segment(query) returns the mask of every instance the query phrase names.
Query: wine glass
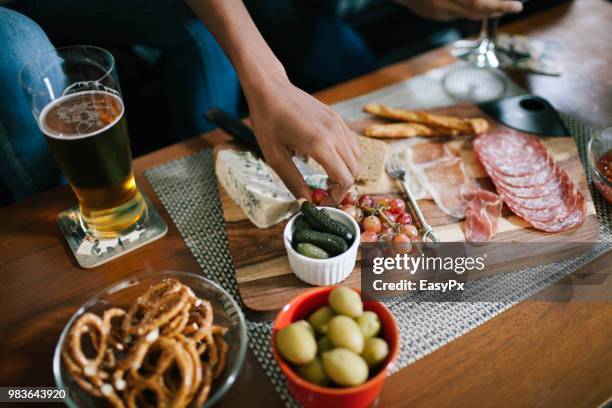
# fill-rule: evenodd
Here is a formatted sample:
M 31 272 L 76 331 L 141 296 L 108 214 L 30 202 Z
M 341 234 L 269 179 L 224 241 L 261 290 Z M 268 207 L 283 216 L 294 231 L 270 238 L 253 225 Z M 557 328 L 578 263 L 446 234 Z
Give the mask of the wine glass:
M 500 52 L 496 45 L 497 28 L 499 23 L 500 16 L 488 16 L 483 18 L 481 31 L 477 40 L 460 40 L 453 44 L 451 54 L 457 58 L 467 61 L 470 65 L 451 70 L 445 74 L 442 80 L 445 91 L 452 97 L 457 100 L 463 101 L 482 102 L 503 96 L 507 88 L 507 79 L 497 70 L 506 66 L 512 61 L 509 54 Z

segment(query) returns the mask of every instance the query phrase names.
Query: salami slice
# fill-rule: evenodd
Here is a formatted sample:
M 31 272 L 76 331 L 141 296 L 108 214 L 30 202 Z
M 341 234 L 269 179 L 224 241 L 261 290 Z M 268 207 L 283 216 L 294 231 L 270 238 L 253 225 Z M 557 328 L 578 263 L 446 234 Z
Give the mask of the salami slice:
M 482 162 L 485 169 L 490 176 L 498 180 L 505 185 L 512 187 L 529 187 L 544 184 L 550 180 L 554 173 L 554 169 L 552 158 L 544 159 L 538 165 L 531 167 L 531 172 L 523 175 L 510 175 L 501 172 L 489 164 Z
M 576 188 L 565 171 L 558 166 L 539 139 L 535 137 L 511 131 L 504 131 L 496 133 L 489 133 L 479 136 L 474 142 L 474 149 L 485 170 L 492 180 L 502 199 L 514 213 L 527 221 L 535 228 L 549 232 L 557 232 L 576 227 L 584 221 L 586 211 L 584 197 Z
M 509 130 L 496 133 L 488 133 L 478 137 L 474 142 L 474 148 L 483 163 L 488 165 L 494 170 L 499 173 L 511 176 L 521 176 L 536 173 L 546 166 L 550 158 L 545 146 L 538 140 L 516 132 Z

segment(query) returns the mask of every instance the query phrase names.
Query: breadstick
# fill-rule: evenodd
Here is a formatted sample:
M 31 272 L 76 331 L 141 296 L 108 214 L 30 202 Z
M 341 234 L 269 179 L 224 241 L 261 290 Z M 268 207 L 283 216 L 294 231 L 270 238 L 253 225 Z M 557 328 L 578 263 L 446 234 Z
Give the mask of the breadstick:
M 402 138 L 419 136 L 424 137 L 446 136 L 449 135 L 453 136 L 458 134 L 458 131 L 446 128 L 436 128 L 414 123 L 393 123 L 391 124 L 378 124 L 367 127 L 364 131 L 365 136 L 377 138 Z
M 420 111 L 412 111 L 401 109 L 395 109 L 382 104 L 366 104 L 363 109 L 366 112 L 383 118 L 399 120 L 408 122 L 412 122 L 433 127 L 440 127 L 455 130 L 461 134 L 479 134 L 485 132 L 489 126 L 487 120 L 480 118 L 462 118 L 432 114 Z

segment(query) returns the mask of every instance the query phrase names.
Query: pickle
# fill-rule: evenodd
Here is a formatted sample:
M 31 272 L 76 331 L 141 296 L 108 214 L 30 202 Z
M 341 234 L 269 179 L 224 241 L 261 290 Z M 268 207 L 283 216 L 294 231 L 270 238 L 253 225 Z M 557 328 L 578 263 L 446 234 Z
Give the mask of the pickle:
M 325 259 L 329 258 L 329 254 L 324 250 L 312 244 L 308 243 L 298 243 L 296 251 L 301 254 L 310 258 L 319 259 Z

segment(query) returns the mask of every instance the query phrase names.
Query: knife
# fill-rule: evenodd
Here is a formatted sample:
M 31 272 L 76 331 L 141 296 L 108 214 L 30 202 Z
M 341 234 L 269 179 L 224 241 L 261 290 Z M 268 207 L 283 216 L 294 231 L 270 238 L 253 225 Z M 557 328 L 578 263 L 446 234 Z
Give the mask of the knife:
M 205 118 L 216 124 L 221 129 L 234 138 L 234 139 L 247 145 L 259 156 L 263 158 L 263 154 L 255 136 L 251 128 L 241 121 L 223 110 L 217 108 L 213 108 L 205 113 Z

